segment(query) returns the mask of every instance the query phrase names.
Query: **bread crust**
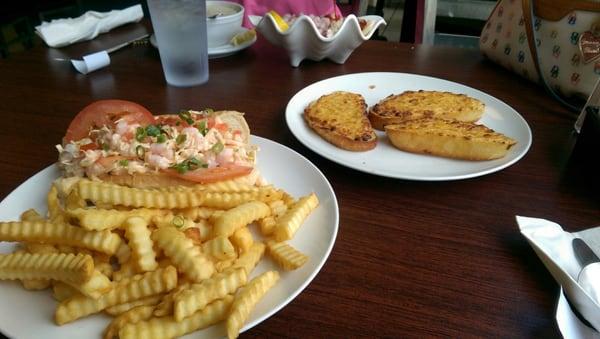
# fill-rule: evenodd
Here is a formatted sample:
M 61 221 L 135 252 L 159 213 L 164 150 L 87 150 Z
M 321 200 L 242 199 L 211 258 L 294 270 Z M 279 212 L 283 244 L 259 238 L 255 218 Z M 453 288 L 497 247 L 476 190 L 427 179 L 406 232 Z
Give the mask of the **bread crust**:
M 359 94 L 341 91 L 338 91 L 322 96 L 310 104 L 305 108 L 303 116 L 308 125 L 320 136 L 332 144 L 340 148 L 351 151 L 367 151 L 373 149 L 377 144 L 377 136 L 368 119 L 366 110 L 367 106 L 363 97 Z
M 483 125 L 460 121 L 429 118 L 418 119 L 405 121 L 399 124 L 385 125 L 386 133 L 393 145 L 397 148 L 408 152 L 433 155 L 451 158 L 476 161 L 497 159 L 505 156 L 510 149 L 515 145 L 516 141 Z
M 480 101 L 463 94 L 457 94 L 449 92 L 431 91 L 418 90 L 420 91 L 406 91 L 397 95 L 391 95 L 379 102 L 370 109 L 368 115 L 372 125 L 375 129 L 384 130 L 384 126 L 388 124 L 395 124 L 400 123 L 406 120 L 430 117 L 433 118 L 454 119 L 467 122 L 474 122 L 479 120 L 485 109 L 485 105 Z

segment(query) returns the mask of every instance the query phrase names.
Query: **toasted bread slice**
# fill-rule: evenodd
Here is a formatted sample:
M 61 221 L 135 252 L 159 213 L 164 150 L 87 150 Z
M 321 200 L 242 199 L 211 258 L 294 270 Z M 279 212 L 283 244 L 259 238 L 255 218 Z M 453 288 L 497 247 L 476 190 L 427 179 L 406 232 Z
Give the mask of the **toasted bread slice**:
M 430 91 L 421 91 L 407 91 L 397 95 L 391 95 L 381 101 L 370 109 L 369 114 L 369 118 L 374 128 L 382 130 L 386 124 L 394 124 L 407 120 L 428 117 L 447 119 L 455 119 L 460 121 L 473 122 L 479 120 L 484 111 L 485 105 L 480 101 L 462 94 L 457 94 L 448 92 Z
M 377 141 L 377 137 L 367 117 L 366 110 L 367 106 L 364 99 L 361 95 L 348 92 L 337 91 L 323 96 L 311 103 L 304 111 L 304 117 L 310 127 L 324 139 L 340 148 L 352 151 L 365 151 L 373 149 L 376 145 Z
M 430 118 L 422 118 L 413 120 L 408 120 L 399 124 L 386 125 L 385 130 L 393 145 L 399 149 L 410 152 L 435 155 L 445 157 L 468 160 L 490 160 L 504 157 L 512 146 L 516 144 L 516 141 L 485 126 L 467 122 Z

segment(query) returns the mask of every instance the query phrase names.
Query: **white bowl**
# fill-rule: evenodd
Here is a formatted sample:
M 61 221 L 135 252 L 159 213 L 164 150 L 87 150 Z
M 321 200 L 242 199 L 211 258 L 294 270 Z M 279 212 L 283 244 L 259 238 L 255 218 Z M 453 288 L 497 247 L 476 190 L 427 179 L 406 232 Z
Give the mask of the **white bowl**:
M 206 1 L 207 13 L 207 33 L 208 47 L 213 48 L 229 44 L 231 39 L 239 30 L 242 24 L 244 11 L 244 7 L 236 3 L 227 1 Z M 211 19 L 210 16 L 217 14 L 218 12 L 223 14 Z
M 275 45 L 280 46 L 286 49 L 290 58 L 290 62 L 293 67 L 298 67 L 302 60 L 307 59 L 318 61 L 327 58 L 339 64 L 343 64 L 354 50 L 358 46 L 370 38 L 379 26 L 387 24 L 381 16 L 372 15 L 360 17 L 368 22 L 364 30 L 360 29 L 359 20 L 355 15 L 350 15 L 345 18 L 339 30 L 332 37 L 325 37 L 320 34 L 314 22 L 309 16 L 301 15 L 286 31 L 282 32 L 271 15 L 267 13 L 264 17 L 256 16 L 249 16 L 250 21 L 265 38 Z

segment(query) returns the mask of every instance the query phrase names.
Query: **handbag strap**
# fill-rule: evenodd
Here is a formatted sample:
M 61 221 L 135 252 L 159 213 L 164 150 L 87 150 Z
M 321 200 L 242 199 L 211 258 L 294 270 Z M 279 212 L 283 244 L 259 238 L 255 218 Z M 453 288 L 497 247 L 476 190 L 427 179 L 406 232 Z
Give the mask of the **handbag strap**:
M 582 107 L 579 107 L 565 100 L 547 83 L 540 66 L 538 49 L 537 46 L 533 26 L 535 0 L 522 0 L 522 4 L 523 16 L 525 24 L 525 28 L 529 46 L 535 67 L 538 73 L 541 82 L 545 89 L 552 97 L 571 110 L 576 111 L 580 111 Z M 587 3 L 589 2 L 578 1 L 574 1 L 578 3 Z

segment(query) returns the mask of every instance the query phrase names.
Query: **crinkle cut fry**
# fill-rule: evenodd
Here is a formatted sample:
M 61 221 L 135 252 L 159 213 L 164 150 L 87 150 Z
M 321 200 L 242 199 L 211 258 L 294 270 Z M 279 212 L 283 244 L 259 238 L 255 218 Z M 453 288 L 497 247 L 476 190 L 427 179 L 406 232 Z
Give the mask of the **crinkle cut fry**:
M 132 253 L 132 258 L 138 270 L 143 272 L 155 270 L 158 266 L 156 259 L 156 254 L 153 249 L 153 243 L 151 239 L 151 233 L 148 227 L 148 223 L 144 218 L 138 217 L 129 217 L 124 224 L 125 234 Z
M 262 257 L 264 253 L 266 247 L 264 243 L 260 242 L 255 242 L 249 249 L 249 250 L 240 255 L 233 263 L 231 266 L 232 270 L 239 267 L 244 268 L 248 276 L 249 276 Z
M 179 323 L 171 316 L 153 318 L 147 321 L 138 322 L 138 323 L 125 325 L 119 332 L 119 339 L 135 339 L 139 338 L 150 339 L 162 339 L 179 337 L 192 332 L 205 328 L 225 319 L 232 303 L 233 297 L 229 295 L 222 299 L 214 301 L 203 309 L 184 319 Z
M 284 242 L 267 241 L 268 253 L 279 266 L 286 270 L 295 270 L 303 265 L 307 262 L 309 258 L 304 254 L 294 248 L 290 245 Z
M 54 246 L 46 244 L 28 243 L 23 243 L 23 249 L 15 251 L 14 253 L 20 252 L 37 253 L 57 253 L 58 251 Z M 38 279 L 30 280 L 24 279 L 26 280 L 21 280 L 23 287 L 28 290 L 42 290 L 47 288 L 51 286 L 51 280 L 45 279 Z M 21 217 L 22 220 L 39 220 L 43 219 L 35 210 L 31 209 L 23 213 Z
M 86 282 L 77 284 L 68 282 L 67 283 L 84 295 L 90 297 L 94 299 L 98 299 L 101 295 L 112 289 L 113 285 L 109 278 L 96 269 L 95 268 L 91 276 Z
M 77 187 L 79 194 L 82 198 L 96 203 L 127 206 L 127 207 L 164 208 L 170 209 L 179 208 L 185 208 L 201 206 L 228 209 L 245 202 L 258 199 L 266 202 L 282 198 L 283 193 L 270 187 L 263 187 L 244 192 L 221 192 L 186 190 L 176 190 L 170 191 L 132 188 L 106 183 L 82 179 L 77 183 Z
M 242 268 L 230 270 L 216 275 L 209 279 L 205 280 L 201 283 L 192 285 L 189 289 L 185 289 L 174 298 L 175 302 L 174 307 L 174 316 L 177 321 L 182 321 L 183 319 L 192 315 L 199 310 L 203 309 L 207 305 L 215 300 L 220 299 L 230 294 L 234 294 L 238 288 L 246 284 L 247 280 L 246 271 Z
M 265 186 L 252 191 L 244 192 L 221 193 L 217 192 L 206 192 L 202 193 L 203 203 L 202 201 L 202 206 L 222 209 L 229 209 L 244 203 L 257 200 L 264 202 L 269 202 L 281 198 L 282 192 L 274 189 L 269 186 Z
M 202 244 L 202 249 L 203 253 L 209 256 L 218 260 L 223 260 L 232 259 L 236 257 L 236 252 L 234 247 L 228 237 L 222 236 L 218 236 Z
M 276 224 L 273 233 L 274 238 L 279 242 L 289 240 L 293 237 L 304 221 L 313 210 L 318 206 L 319 202 L 317 197 L 313 192 L 310 195 L 303 197 L 296 202 L 286 213 L 276 220 Z
M 94 299 L 80 295 L 72 297 L 60 303 L 56 309 L 55 316 L 55 320 L 58 326 L 101 311 L 108 307 L 120 304 L 169 291 L 177 286 L 177 271 L 172 265 L 168 267 L 151 272 L 125 279 L 117 284 L 113 289 L 103 295 L 98 299 Z
M 192 240 L 188 238 L 174 227 L 162 227 L 153 232 L 152 239 L 156 245 L 163 250 L 166 256 L 170 258 L 174 265 L 189 278 L 193 281 L 200 281 L 209 277 L 214 273 L 214 264 L 203 254 L 198 246 L 194 246 Z
M 31 279 L 50 279 L 57 280 L 69 283 L 84 283 L 90 279 L 94 271 L 93 260 L 91 256 L 82 254 L 50 253 L 16 253 L 12 254 L 0 255 L 0 280 Z
M 174 312 L 173 311 L 174 299 L 177 294 L 186 289 L 189 288 L 189 283 L 180 283 L 176 288 L 172 290 L 163 297 L 160 303 L 156 305 L 153 314 L 156 317 L 160 317 L 170 315 Z
M 152 317 L 155 306 L 146 305 L 142 305 L 133 308 L 121 314 L 113 319 L 109 325 L 105 328 L 103 339 L 112 339 L 117 337 L 120 329 L 127 324 L 134 324 L 144 320 L 148 320 Z
M 105 231 L 100 232 L 90 231 L 63 223 L 56 223 L 40 221 L 23 221 L 21 222 L 0 222 L 0 241 L 11 241 L 38 242 L 62 245 L 81 247 L 93 250 L 111 255 L 115 253 L 121 243 L 120 237 L 116 234 Z
M 221 211 L 214 208 L 206 207 L 191 207 L 193 208 L 188 208 L 176 210 L 172 213 L 175 215 L 181 215 L 185 218 L 190 219 L 194 221 L 198 221 L 202 219 L 207 219 L 211 217 L 216 211 Z
M 254 242 L 254 239 L 248 227 L 242 227 L 235 231 L 230 238 L 232 243 L 237 249 L 239 253 L 245 252 L 251 247 Z
M 268 205 L 260 201 L 251 201 L 237 206 L 223 213 L 215 219 L 213 233 L 216 236 L 224 236 L 229 237 L 237 230 L 251 223 L 256 220 L 263 218 L 270 215 L 271 211 Z
M 161 302 L 161 300 L 164 296 L 164 294 L 157 294 L 133 301 L 122 304 L 115 305 L 107 308 L 103 311 L 106 313 L 113 316 L 118 316 L 140 306 L 151 306 L 156 307 L 157 304 Z
M 231 307 L 230 313 L 226 321 L 227 333 L 229 338 L 237 338 L 241 329 L 246 321 L 251 312 L 258 302 L 266 293 L 279 279 L 279 273 L 276 271 L 267 271 L 252 280 L 237 294 Z
M 91 208 L 87 209 L 81 208 L 72 209 L 67 211 L 67 215 L 78 220 L 80 226 L 86 229 L 99 231 L 104 230 L 110 230 L 120 227 L 129 217 L 136 216 L 144 218 L 147 222 L 151 220 L 152 217 L 166 213 L 166 211 L 155 209 L 147 209 L 143 208 L 126 211 L 122 211 L 114 209 L 105 209 Z
M 89 200 L 95 203 L 107 203 L 113 205 L 118 205 L 131 207 L 160 208 L 184 208 L 196 206 L 200 206 L 202 202 L 201 192 L 187 190 L 181 191 L 168 191 L 149 189 L 141 189 L 133 188 L 107 183 L 82 179 L 77 184 L 77 188 L 80 196 L 84 199 Z

